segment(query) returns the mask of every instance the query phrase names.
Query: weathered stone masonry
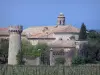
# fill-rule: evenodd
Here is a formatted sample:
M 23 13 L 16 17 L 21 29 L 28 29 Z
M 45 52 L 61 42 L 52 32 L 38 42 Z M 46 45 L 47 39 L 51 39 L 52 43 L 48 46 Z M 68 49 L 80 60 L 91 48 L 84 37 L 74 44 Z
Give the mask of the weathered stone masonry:
M 10 35 L 9 36 L 9 46 L 8 59 L 8 64 L 11 65 L 16 65 L 17 63 L 17 57 L 16 57 L 19 51 L 20 49 L 21 51 L 21 35 L 23 28 L 22 26 L 9 26 L 8 30 Z

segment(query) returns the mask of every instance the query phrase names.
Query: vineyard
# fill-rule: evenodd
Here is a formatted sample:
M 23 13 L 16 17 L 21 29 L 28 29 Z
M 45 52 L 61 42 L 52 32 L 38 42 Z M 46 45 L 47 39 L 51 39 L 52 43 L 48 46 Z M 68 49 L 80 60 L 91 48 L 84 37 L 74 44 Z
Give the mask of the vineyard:
M 73 66 L 12 66 L 4 65 L 6 66 L 2 65 L 0 67 L 0 75 L 100 75 L 100 65 L 87 65 Z

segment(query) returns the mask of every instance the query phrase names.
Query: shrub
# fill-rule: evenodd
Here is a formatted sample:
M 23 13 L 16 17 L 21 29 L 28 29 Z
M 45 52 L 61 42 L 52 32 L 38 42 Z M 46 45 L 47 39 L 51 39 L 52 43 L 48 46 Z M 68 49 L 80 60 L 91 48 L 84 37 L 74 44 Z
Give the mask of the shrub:
M 57 65 L 58 64 L 64 64 L 65 62 L 65 58 L 63 57 L 59 57 L 55 59 Z
M 75 65 L 81 64 L 85 64 L 85 61 L 86 59 L 82 57 L 78 56 L 74 57 L 72 60 L 72 64 L 77 64 Z

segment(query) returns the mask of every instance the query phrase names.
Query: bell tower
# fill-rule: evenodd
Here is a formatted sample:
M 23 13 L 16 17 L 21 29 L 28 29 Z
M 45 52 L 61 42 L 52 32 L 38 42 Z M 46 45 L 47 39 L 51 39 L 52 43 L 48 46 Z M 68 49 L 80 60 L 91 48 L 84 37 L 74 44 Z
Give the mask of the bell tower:
M 59 13 L 61 14 L 57 17 L 57 25 L 65 25 L 65 17 L 63 13 Z

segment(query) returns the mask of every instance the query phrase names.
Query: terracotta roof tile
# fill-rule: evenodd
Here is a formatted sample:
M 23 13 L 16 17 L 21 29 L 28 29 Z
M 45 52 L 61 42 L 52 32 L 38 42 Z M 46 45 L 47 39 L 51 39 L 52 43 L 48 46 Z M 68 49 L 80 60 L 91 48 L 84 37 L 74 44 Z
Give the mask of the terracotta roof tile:
M 9 29 L 7 28 L 0 28 L 0 31 L 7 30 Z
M 68 32 L 69 34 L 71 32 L 79 33 L 80 30 L 77 28 L 70 25 L 65 25 L 65 26 L 40 26 L 40 27 L 38 26 L 38 27 L 31 27 L 24 30 L 23 32 L 25 32 L 25 33 L 31 33 L 32 34 L 31 37 L 28 38 L 40 38 L 41 37 L 42 38 L 42 37 L 46 37 L 49 36 L 48 38 L 49 38 L 51 33 L 53 34 L 53 33 L 59 33 L 60 32 L 61 33 L 61 32 Z M 48 29 L 46 31 L 43 31 L 45 27 Z M 45 33 L 47 32 L 48 34 Z M 39 33 L 41 33 L 41 35 Z M 35 34 L 33 35 L 33 34 Z M 37 35 L 38 34 L 38 35 Z M 35 36 L 34 35 L 35 35 Z
M 79 29 L 70 25 L 67 25 L 63 26 L 40 26 L 34 27 L 36 26 L 28 28 L 24 30 L 23 30 L 22 34 L 26 35 L 30 34 L 29 38 L 41 38 L 39 37 L 44 38 L 42 37 L 46 38 L 45 37 L 51 38 L 52 36 L 52 38 L 54 37 L 50 34 L 57 33 L 61 32 L 59 33 L 64 32 L 75 32 L 79 33 Z M 8 32 L 8 28 L 0 28 L 0 35 L 5 34 L 3 35 L 8 35 L 9 33 Z M 44 30 L 45 29 L 47 30 Z M 48 33 L 48 34 L 47 35 L 47 33 Z

